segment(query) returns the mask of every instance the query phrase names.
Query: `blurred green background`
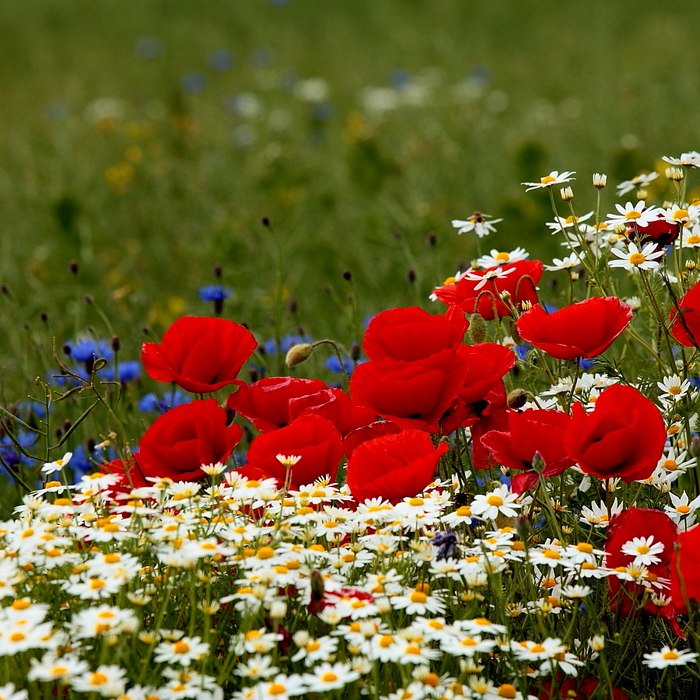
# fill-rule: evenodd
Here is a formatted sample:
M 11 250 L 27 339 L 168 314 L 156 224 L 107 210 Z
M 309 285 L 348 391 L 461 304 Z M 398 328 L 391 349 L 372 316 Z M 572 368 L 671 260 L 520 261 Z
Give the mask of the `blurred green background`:
M 587 212 L 594 200 L 591 172 L 608 172 L 612 184 L 658 166 L 659 157 L 697 148 L 700 90 L 695 2 L 518 0 L 354 0 L 347 2 L 180 1 L 5 0 L 0 6 L 0 82 L 3 87 L 0 151 L 0 214 L 3 339 L 0 345 L 3 401 L 27 394 L 33 378 L 52 364 L 51 347 L 90 331 L 97 337 L 120 336 L 123 356 L 136 358 L 143 338 L 158 336 L 178 314 L 209 314 L 212 306 L 198 297 L 198 288 L 218 281 L 234 290 L 223 313 L 250 326 L 261 339 L 302 329 L 314 338 L 331 335 L 347 345 L 361 336 L 361 319 L 385 307 L 427 302 L 431 289 L 481 250 L 524 247 L 547 260 L 562 251 L 543 225 L 552 216 L 546 193 L 526 193 L 520 183 L 555 170 L 577 170 L 576 206 Z M 457 237 L 449 222 L 477 209 L 505 219 L 491 238 Z M 611 187 L 603 193 L 608 209 L 616 201 Z

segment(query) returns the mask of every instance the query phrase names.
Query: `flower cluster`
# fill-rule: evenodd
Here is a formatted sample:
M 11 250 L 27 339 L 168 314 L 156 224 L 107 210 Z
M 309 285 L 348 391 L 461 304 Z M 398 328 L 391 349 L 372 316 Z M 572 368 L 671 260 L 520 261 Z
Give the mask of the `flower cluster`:
M 15 671 L 5 696 L 39 695 L 280 700 L 309 693 L 349 693 L 389 700 L 591 697 L 642 698 L 664 678 L 691 691 L 700 644 L 696 620 L 700 601 L 700 484 L 698 468 L 700 285 L 695 237 L 700 241 L 700 203 L 686 195 L 685 179 L 672 172 L 670 200 L 657 207 L 641 195 L 605 216 L 599 205 L 606 178 L 596 173 L 597 210 L 579 215 L 573 207 L 572 171 L 553 172 L 525 186 L 549 193 L 555 219 L 546 226 L 562 239 L 566 255 L 547 266 L 519 247 L 507 253 L 493 249 L 432 292 L 442 314 L 414 306 L 381 311 L 369 322 L 346 387 L 300 376 L 267 376 L 246 382 L 239 375 L 259 345 L 249 329 L 225 318 L 182 317 L 170 326 L 159 343 L 144 343 L 141 360 L 149 377 L 195 396 L 155 418 L 133 449 L 73 483 L 58 480 L 73 455 L 43 460 L 43 487 L 27 495 L 11 520 L 0 524 L 0 653 Z M 479 240 L 495 232 L 496 219 L 477 213 L 452 225 Z M 566 296 L 547 300 L 539 284 L 546 274 L 567 276 Z M 295 371 L 320 345 L 303 339 L 288 349 L 287 363 Z M 698 164 L 692 153 L 670 162 L 689 173 Z M 620 186 L 622 194 L 655 180 L 646 174 Z M 568 214 L 560 212 L 552 189 L 559 186 Z

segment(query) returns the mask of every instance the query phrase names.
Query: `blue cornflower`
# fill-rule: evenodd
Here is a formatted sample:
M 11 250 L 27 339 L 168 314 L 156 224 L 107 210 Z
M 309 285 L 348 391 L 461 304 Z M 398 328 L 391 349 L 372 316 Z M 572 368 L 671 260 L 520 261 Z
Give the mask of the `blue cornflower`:
M 593 368 L 595 364 L 595 358 L 588 359 L 581 357 L 579 360 L 579 365 L 583 370 L 587 371 Z
M 146 413 L 154 412 L 163 413 L 177 406 L 188 403 L 192 400 L 190 396 L 180 391 L 174 391 L 163 397 L 151 392 L 143 396 L 138 403 L 138 407 L 141 412 Z
M 396 69 L 390 74 L 389 81 L 391 87 L 398 90 L 404 90 L 410 85 L 413 80 L 412 74 L 408 71 L 404 69 Z
M 206 78 L 202 73 L 195 71 L 186 73 L 182 78 L 181 83 L 182 89 L 189 94 L 198 94 L 204 91 L 206 87 Z
M 212 51 L 208 58 L 208 62 L 211 69 L 218 72 L 224 72 L 230 69 L 234 63 L 234 58 L 230 51 L 223 49 Z
M 317 102 L 312 105 L 312 116 L 315 121 L 320 122 L 328 121 L 332 118 L 334 110 L 332 102 L 327 101 L 323 101 L 321 102 Z
M 44 418 L 46 415 L 46 409 L 44 404 L 34 400 L 25 400 L 17 403 L 18 412 L 21 418 L 26 422 L 28 422 L 28 418 L 33 415 L 40 418 Z
M 335 373 L 345 373 L 351 375 L 355 368 L 355 364 L 351 358 L 347 357 L 342 357 L 342 367 L 339 358 L 335 355 L 330 355 L 325 362 L 325 365 L 328 370 Z
M 103 358 L 109 361 L 114 357 L 114 353 L 109 342 L 103 339 L 97 340 L 90 338 L 81 338 L 73 342 L 68 340 L 65 344 L 64 347 L 68 355 L 77 362 L 92 364 L 98 358 Z
M 161 53 L 162 47 L 161 41 L 157 38 L 152 36 L 145 36 L 138 39 L 136 43 L 136 51 L 139 56 L 144 59 L 151 60 L 159 57 Z
M 224 300 L 231 295 L 232 290 L 219 284 L 214 284 L 212 285 L 208 285 L 199 289 L 198 294 L 202 300 L 212 302 L 214 309 L 214 313 L 218 316 L 220 316 L 223 310 Z
M 526 344 L 519 344 L 512 347 L 515 353 L 517 358 L 522 361 L 526 361 L 528 353 L 530 349 L 530 346 Z
M 446 531 L 441 532 L 434 536 L 432 542 L 435 547 L 437 547 L 437 560 L 442 560 L 455 557 L 457 553 L 457 536 L 449 527 Z
M 208 285 L 203 287 L 198 290 L 198 294 L 203 301 L 215 302 L 224 300 L 230 296 L 232 292 L 231 289 L 218 284 L 211 285 Z
M 99 373 L 98 375 L 106 381 L 117 381 L 124 383 L 138 379 L 141 375 L 141 362 L 133 360 L 131 361 L 124 361 L 117 364 L 116 372 L 113 364 L 106 365 Z

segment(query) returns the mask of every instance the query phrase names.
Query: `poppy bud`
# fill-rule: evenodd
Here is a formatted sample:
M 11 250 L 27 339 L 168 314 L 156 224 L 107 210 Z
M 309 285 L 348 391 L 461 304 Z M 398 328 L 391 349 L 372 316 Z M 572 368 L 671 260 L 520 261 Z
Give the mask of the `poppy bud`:
M 468 334 L 472 343 L 476 344 L 484 342 L 486 339 L 486 325 L 485 321 L 481 315 L 477 313 L 469 315 L 469 323 Z
M 530 397 L 529 393 L 523 389 L 517 388 L 508 393 L 507 402 L 508 406 L 512 409 L 518 409 L 522 407 L 527 401 Z
M 291 347 L 287 353 L 285 359 L 285 364 L 289 367 L 293 367 L 305 361 L 312 353 L 314 348 L 313 344 L 307 343 L 300 343 Z

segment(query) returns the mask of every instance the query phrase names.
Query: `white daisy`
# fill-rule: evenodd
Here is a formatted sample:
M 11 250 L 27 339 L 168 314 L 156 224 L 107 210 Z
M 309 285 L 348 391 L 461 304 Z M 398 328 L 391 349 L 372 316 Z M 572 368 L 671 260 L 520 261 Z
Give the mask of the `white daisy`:
M 630 271 L 643 270 L 653 270 L 660 267 L 660 263 L 656 260 L 664 256 L 664 250 L 658 250 L 656 244 L 653 242 L 646 243 L 640 250 L 635 243 L 630 241 L 627 252 L 613 248 L 609 250 L 617 259 L 608 261 L 608 266 L 614 268 L 619 267 Z
M 509 252 L 492 249 L 488 255 L 481 256 L 477 260 L 477 264 L 482 268 L 493 268 L 505 264 L 517 262 L 525 260 L 529 257 L 529 253 L 522 247 L 519 247 Z
M 487 285 L 489 281 L 502 278 L 515 271 L 515 268 L 510 268 L 506 271 L 501 267 L 494 267 L 482 273 L 477 273 L 467 272 L 464 276 L 467 280 L 479 282 L 474 287 L 474 291 L 478 291 Z
M 452 220 L 452 226 L 458 230 L 458 234 L 468 233 L 474 231 L 479 238 L 484 237 L 496 231 L 494 224 L 499 223 L 504 219 L 494 219 L 489 215 L 476 211 L 466 220 Z
M 541 177 L 539 182 L 523 182 L 520 184 L 527 186 L 526 192 L 537 189 L 542 189 L 551 187 L 555 185 L 566 183 L 576 179 L 572 177 L 575 173 L 575 171 L 564 171 L 560 173 L 557 171 L 551 171 L 548 175 Z
M 667 398 L 676 401 L 680 401 L 686 396 L 690 389 L 690 381 L 687 379 L 683 380 L 676 374 L 669 376 L 665 376 L 662 381 L 656 383 L 661 392 L 660 398 Z
M 499 515 L 503 515 L 507 517 L 517 517 L 517 509 L 521 508 L 522 504 L 518 502 L 519 496 L 510 492 L 506 485 L 501 485 L 492 491 L 485 494 L 477 495 L 471 505 L 471 510 L 473 515 L 485 520 L 495 520 Z
M 682 650 L 673 649 L 665 645 L 660 651 L 644 654 L 644 658 L 643 663 L 650 668 L 660 669 L 664 669 L 670 666 L 674 666 L 685 665 L 697 658 L 698 654 L 690 651 L 686 649 Z
M 634 206 L 632 202 L 628 202 L 623 206 L 619 204 L 615 204 L 618 214 L 608 214 L 607 217 L 609 225 L 616 226 L 622 224 L 636 224 L 640 226 L 645 226 L 657 219 L 659 210 L 655 207 L 648 207 L 643 200 L 639 200 Z
M 680 166 L 700 168 L 700 153 L 696 151 L 683 152 L 678 158 L 663 156 L 661 159 L 675 166 Z
M 353 670 L 350 664 L 344 663 L 323 663 L 314 668 L 314 674 L 304 674 L 304 682 L 309 692 L 324 693 L 333 690 L 342 688 L 346 685 L 358 679 L 360 675 L 357 671 Z
M 637 537 L 633 538 L 622 545 L 621 550 L 623 553 L 634 557 L 632 566 L 648 566 L 660 563 L 661 559 L 658 555 L 664 551 L 664 544 L 661 542 L 655 542 L 652 535 L 647 537 Z
M 561 259 L 554 258 L 551 265 L 544 265 L 545 269 L 549 271 L 554 271 L 569 270 L 581 264 L 581 261 L 579 257 L 575 252 Z
M 636 189 L 646 187 L 658 177 L 658 173 L 653 172 L 651 173 L 643 173 L 636 176 L 630 180 L 624 181 L 617 185 L 616 190 L 617 196 L 622 196 Z
M 44 474 L 52 474 L 55 472 L 61 471 L 70 461 L 72 457 L 72 452 L 69 451 L 64 454 L 63 457 L 52 462 L 48 462 L 43 464 L 41 471 Z

